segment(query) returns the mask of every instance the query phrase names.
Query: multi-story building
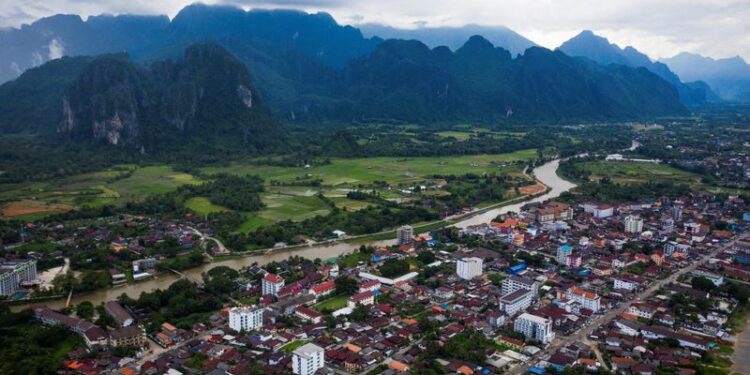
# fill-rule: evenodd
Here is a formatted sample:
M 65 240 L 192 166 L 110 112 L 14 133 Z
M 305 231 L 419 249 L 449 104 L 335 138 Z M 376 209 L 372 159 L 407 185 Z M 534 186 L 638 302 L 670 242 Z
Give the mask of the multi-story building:
M 470 280 L 476 277 L 481 276 L 483 268 L 483 262 L 481 258 L 472 257 L 468 258 L 462 258 L 457 261 L 457 275 L 461 278 L 466 280 Z
M 134 322 L 132 315 L 125 310 L 117 301 L 110 301 L 104 304 L 104 308 L 105 312 L 112 317 L 115 322 L 121 327 L 131 326 Z
M 539 282 L 528 278 L 514 275 L 503 279 L 502 283 L 501 292 L 503 296 L 507 295 L 521 289 L 531 291 L 534 298 L 538 295 Z
M 299 375 L 312 375 L 319 369 L 325 367 L 324 349 L 314 344 L 309 343 L 300 347 L 293 351 L 292 365 L 294 374 Z
M 37 265 L 35 260 L 17 261 L 6 261 L 0 259 L 0 296 L 9 296 L 19 290 L 21 283 L 36 280 L 37 278 Z
M 121 347 L 125 346 L 138 347 L 143 347 L 146 343 L 146 338 L 143 330 L 136 326 L 129 326 L 117 329 L 110 332 L 110 345 L 113 347 Z
M 505 295 L 499 298 L 499 306 L 507 315 L 511 316 L 526 310 L 531 305 L 533 297 L 531 290 L 520 289 L 507 295 Z
M 643 231 L 643 227 L 644 221 L 641 217 L 633 215 L 629 215 L 625 217 L 624 222 L 625 232 L 630 233 L 640 233 Z
M 570 205 L 559 202 L 551 202 L 535 211 L 535 219 L 542 224 L 548 224 L 557 221 L 564 220 L 569 220 L 573 218 L 573 211 Z
M 229 310 L 229 327 L 237 332 L 244 331 L 248 331 L 259 328 L 263 325 L 263 308 L 255 306 L 243 306 L 241 307 L 234 307 Z
M 552 321 L 548 319 L 527 313 L 523 313 L 514 321 L 514 331 L 524 334 L 527 339 L 534 339 L 546 344 L 550 342 L 554 339 L 554 333 L 552 329 Z
M 139 272 L 143 272 L 147 270 L 155 268 L 158 262 L 155 258 L 146 258 L 144 259 L 139 259 L 132 262 L 132 268 L 135 273 Z
M 563 265 L 567 265 L 569 256 L 572 255 L 573 247 L 569 245 L 566 244 L 559 247 L 556 255 L 556 259 L 558 263 Z
M 566 298 L 571 301 L 578 302 L 584 308 L 597 312 L 600 310 L 601 304 L 601 298 L 595 293 L 581 289 L 574 286 L 566 290 Z
M 264 277 L 262 281 L 262 295 L 272 295 L 276 296 L 280 290 L 284 287 L 285 283 L 284 279 L 278 275 L 271 273 L 267 273 Z
M 358 305 L 362 305 L 366 306 L 374 304 L 374 296 L 373 292 L 369 291 L 358 293 L 353 295 L 348 299 L 347 304 L 348 307 L 353 308 Z
M 413 229 L 414 228 L 409 225 L 405 225 L 398 228 L 397 233 L 398 244 L 409 244 L 413 242 Z

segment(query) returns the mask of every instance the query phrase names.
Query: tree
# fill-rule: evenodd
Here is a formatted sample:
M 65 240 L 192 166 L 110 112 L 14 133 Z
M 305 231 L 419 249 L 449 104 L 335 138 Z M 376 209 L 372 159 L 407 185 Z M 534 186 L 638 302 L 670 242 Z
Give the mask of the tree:
M 236 288 L 236 281 L 240 274 L 235 270 L 226 266 L 219 266 L 209 270 L 209 271 L 203 274 L 204 288 L 208 291 L 217 296 L 227 295 L 233 292 Z
M 435 253 L 429 250 L 422 250 L 417 256 L 417 260 L 423 263 L 424 264 L 429 264 L 434 262 L 435 260 Z
M 691 281 L 692 288 L 695 289 L 705 291 L 710 291 L 714 289 L 715 285 L 712 281 L 707 278 L 703 276 L 699 276 L 697 277 L 693 277 Z
M 352 295 L 358 292 L 358 285 L 357 281 L 350 277 L 346 276 L 340 276 L 335 279 L 336 293 L 342 295 Z
M 358 304 L 353 310 L 349 317 L 352 321 L 357 322 L 363 322 L 367 321 L 371 318 L 371 314 L 370 309 L 366 306 Z
M 387 277 L 394 277 L 403 275 L 409 271 L 409 265 L 407 261 L 399 259 L 388 259 L 381 265 L 379 269 L 382 276 Z
M 94 315 L 95 309 L 94 304 L 89 301 L 84 301 L 76 306 L 75 310 L 77 316 L 88 321 L 92 320 Z

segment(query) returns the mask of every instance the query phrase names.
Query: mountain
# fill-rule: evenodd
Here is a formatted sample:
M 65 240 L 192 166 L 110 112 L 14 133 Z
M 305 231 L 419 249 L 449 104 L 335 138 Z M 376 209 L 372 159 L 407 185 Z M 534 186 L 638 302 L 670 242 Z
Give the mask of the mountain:
M 308 115 L 320 119 L 319 110 L 328 115 L 335 114 L 338 121 L 356 121 L 378 119 L 393 119 L 407 121 L 569 121 L 581 119 L 643 118 L 653 116 L 685 113 L 673 87 L 648 71 L 617 65 L 603 66 L 538 47 L 529 48 L 525 54 L 515 58 L 505 49 L 497 48 L 481 36 L 474 36 L 454 53 L 444 46 L 431 49 L 419 41 L 387 40 L 367 57 L 354 60 L 342 72 L 339 79 L 335 80 L 338 97 L 334 100 L 305 103 Z
M 718 96 L 727 101 L 744 102 L 750 102 L 750 65 L 740 57 L 721 59 L 715 59 L 695 54 L 682 53 L 670 58 L 660 60 L 685 79 L 705 81 Z
M 27 125 L 35 124 L 40 133 L 56 132 L 77 141 L 89 141 L 138 149 L 151 153 L 161 153 L 187 146 L 211 146 L 203 150 L 222 148 L 267 151 L 283 145 L 285 134 L 256 95 L 246 67 L 217 44 L 206 43 L 192 46 L 185 50 L 183 59 L 156 62 L 149 69 L 135 64 L 124 54 L 106 55 L 93 58 L 67 58 L 56 60 L 26 72 L 18 79 L 0 87 L 0 95 L 24 95 L 22 103 L 28 103 L 29 94 L 40 94 L 45 103 L 56 103 L 24 115 L 14 104 L 0 106 L 0 113 L 10 113 L 24 119 Z M 17 130 L 19 123 L 0 123 L 3 133 Z M 33 85 L 51 76 L 62 78 L 41 88 Z
M 453 50 L 460 48 L 471 36 L 480 35 L 496 46 L 506 49 L 514 56 L 522 53 L 528 48 L 537 46 L 537 44 L 508 28 L 501 26 L 484 26 L 471 24 L 460 27 L 421 27 L 414 29 L 402 29 L 376 24 L 363 24 L 358 26 L 365 36 L 387 39 L 413 39 L 418 40 L 430 47 L 446 46 Z
M 31 24 L 18 28 L 0 29 L 0 83 L 14 78 L 27 69 L 62 56 L 95 55 L 126 52 L 137 61 L 154 61 L 167 57 L 178 57 L 187 46 L 195 43 L 228 39 L 247 40 L 260 40 L 275 43 L 304 53 L 327 65 L 340 67 L 353 58 L 365 55 L 373 50 L 382 40 L 375 38 L 364 38 L 359 30 L 350 26 L 341 26 L 327 13 L 310 14 L 291 10 L 253 10 L 249 11 L 227 6 L 213 6 L 194 4 L 184 8 L 171 21 L 165 16 L 113 16 L 107 15 L 90 17 L 84 22 L 79 16 L 59 15 L 41 19 Z
M 639 68 L 640 67 L 647 69 L 671 84 L 678 90 L 681 100 L 687 105 L 697 105 L 705 103 L 710 99 L 716 97 L 709 89 L 707 93 L 705 85 L 697 84 L 684 84 L 679 77 L 664 64 L 659 62 L 653 62 L 648 56 L 629 46 L 623 49 L 616 45 L 611 43 L 605 38 L 598 36 L 587 29 L 576 36 L 563 43 L 558 49 L 571 56 L 585 57 L 603 65 L 616 64 Z

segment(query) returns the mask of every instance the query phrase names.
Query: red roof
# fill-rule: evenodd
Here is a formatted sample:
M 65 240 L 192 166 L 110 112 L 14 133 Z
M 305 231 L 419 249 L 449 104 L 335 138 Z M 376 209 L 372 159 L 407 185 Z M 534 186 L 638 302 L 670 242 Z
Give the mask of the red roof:
M 311 289 L 311 291 L 317 294 L 323 293 L 327 291 L 331 290 L 335 288 L 335 283 L 332 279 L 328 281 L 314 285 Z
M 264 280 L 268 281 L 275 284 L 283 282 L 284 280 L 283 278 L 277 275 L 272 273 L 269 273 L 265 275 Z
M 369 298 L 373 295 L 371 291 L 365 291 L 367 292 L 358 293 L 350 297 L 350 300 L 354 302 L 359 302 L 365 300 Z

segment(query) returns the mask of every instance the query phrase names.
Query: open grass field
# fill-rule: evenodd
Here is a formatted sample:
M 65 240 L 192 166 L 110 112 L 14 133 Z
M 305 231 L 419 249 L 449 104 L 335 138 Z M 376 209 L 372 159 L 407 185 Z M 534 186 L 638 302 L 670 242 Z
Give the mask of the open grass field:
M 647 182 L 658 182 L 665 181 L 690 185 L 695 185 L 700 184 L 701 178 L 699 175 L 687 172 L 677 169 L 665 164 L 660 164 L 644 162 L 616 161 L 592 161 L 578 164 L 579 168 L 589 171 L 594 179 L 608 177 L 614 182 L 624 184 L 639 184 Z
M 321 178 L 326 186 L 341 186 L 366 185 L 378 181 L 384 181 L 392 185 L 407 184 L 423 180 L 425 176 L 436 174 L 455 174 L 504 172 L 511 173 L 519 170 L 523 167 L 509 166 L 510 162 L 531 160 L 536 157 L 536 150 L 523 150 L 518 152 L 495 155 L 483 155 L 436 157 L 382 157 L 374 158 L 332 159 L 332 163 L 327 165 L 314 166 L 310 168 L 293 167 L 260 166 L 247 163 L 235 163 L 226 167 L 214 167 L 204 168 L 203 172 L 210 174 L 222 172 L 241 175 L 256 174 L 268 181 L 293 181 L 299 177 Z
M 207 198 L 203 197 L 194 197 L 185 202 L 186 207 L 199 214 L 203 215 L 212 213 L 226 211 L 230 211 L 227 208 L 213 204 Z
M 325 300 L 319 303 L 315 306 L 315 310 L 321 312 L 327 309 L 328 310 L 335 311 L 344 307 L 346 308 L 348 296 L 336 296 Z

